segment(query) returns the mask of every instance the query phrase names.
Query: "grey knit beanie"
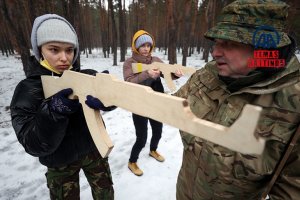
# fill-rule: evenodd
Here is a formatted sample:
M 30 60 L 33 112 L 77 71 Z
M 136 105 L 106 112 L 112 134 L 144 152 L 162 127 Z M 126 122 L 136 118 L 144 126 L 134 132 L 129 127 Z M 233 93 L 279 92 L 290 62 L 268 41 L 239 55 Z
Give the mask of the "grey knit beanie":
M 152 47 L 153 45 L 153 41 L 151 37 L 152 36 L 146 35 L 148 34 L 144 34 L 140 36 L 136 39 L 135 46 L 137 50 L 140 46 L 141 46 L 146 43 L 150 43 Z
M 73 65 L 78 56 L 79 52 L 79 47 L 77 35 L 75 30 L 71 24 L 64 18 L 58 15 L 54 14 L 46 14 L 36 18 L 33 25 L 31 35 L 31 41 L 33 53 L 36 59 L 39 61 L 41 57 L 39 49 L 39 47 L 48 42 L 64 42 L 69 43 L 74 45 L 75 51 L 74 58 L 72 63 Z

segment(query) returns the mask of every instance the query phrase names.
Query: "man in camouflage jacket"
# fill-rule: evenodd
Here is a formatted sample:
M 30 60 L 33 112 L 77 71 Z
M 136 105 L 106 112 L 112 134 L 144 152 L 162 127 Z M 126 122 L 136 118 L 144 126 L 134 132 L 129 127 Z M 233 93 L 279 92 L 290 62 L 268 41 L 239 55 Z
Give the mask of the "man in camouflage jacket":
M 300 123 L 300 65 L 294 53 L 295 42 L 283 30 L 288 8 L 287 4 L 273 0 L 239 0 L 225 7 L 222 11 L 221 17 L 216 26 L 209 30 L 205 36 L 215 42 L 212 54 L 214 60 L 198 71 L 174 95 L 187 99 L 193 112 L 197 117 L 226 126 L 232 125 L 239 116 L 245 104 L 251 104 L 261 106 L 263 110 L 257 126 L 255 134 L 265 139 L 266 143 L 265 149 L 261 155 L 247 155 L 236 152 L 181 131 L 182 140 L 184 145 L 183 162 L 178 176 L 176 196 L 177 200 L 228 199 L 245 200 L 260 199 L 274 173 L 276 167 L 284 153 L 290 140 Z M 300 199 L 300 148 L 298 140 L 280 175 L 269 193 L 269 199 Z M 276 36 L 272 30 L 265 27 L 272 27 L 277 31 L 279 38 L 276 43 L 276 48 L 268 49 L 258 46 L 259 50 L 278 51 L 278 59 L 284 59 L 286 63 L 283 67 L 249 67 L 248 60 L 254 58 L 255 46 L 253 38 L 257 29 L 262 26 L 260 33 L 273 35 L 276 42 Z

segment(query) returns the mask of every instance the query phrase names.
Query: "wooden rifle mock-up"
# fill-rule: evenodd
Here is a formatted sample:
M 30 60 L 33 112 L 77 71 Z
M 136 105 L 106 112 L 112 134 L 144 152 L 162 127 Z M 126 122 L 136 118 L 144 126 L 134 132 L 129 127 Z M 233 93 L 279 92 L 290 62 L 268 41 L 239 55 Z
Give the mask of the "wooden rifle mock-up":
M 254 134 L 257 123 L 261 112 L 261 108 L 253 105 L 246 105 L 243 110 L 240 116 L 231 127 L 227 127 L 198 118 L 192 113 L 188 104 L 187 100 L 177 97 L 162 93 L 155 92 L 149 87 L 119 80 L 113 76 L 109 74 L 98 73 L 94 76 L 66 70 L 60 78 L 52 76 L 42 76 L 42 80 L 45 98 L 49 97 L 61 90 L 67 88 L 73 88 L 73 94 L 69 98 L 78 98 L 82 105 L 86 121 L 90 132 L 96 146 L 102 157 L 107 157 L 113 148 L 113 144 L 105 129 L 101 115 L 99 110 L 95 110 L 88 107 L 85 103 L 86 96 L 91 95 L 101 100 L 105 106 L 110 106 L 114 105 L 136 114 L 150 118 L 175 127 L 181 130 L 214 143 L 228 148 L 232 150 L 246 154 L 261 154 L 264 148 L 265 142 L 262 138 L 257 138 Z

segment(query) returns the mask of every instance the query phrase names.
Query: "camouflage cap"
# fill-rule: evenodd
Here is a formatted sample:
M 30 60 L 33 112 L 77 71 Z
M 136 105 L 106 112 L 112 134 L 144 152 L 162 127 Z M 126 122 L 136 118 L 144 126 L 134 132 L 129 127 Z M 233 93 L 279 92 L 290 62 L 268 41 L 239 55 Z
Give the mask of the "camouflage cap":
M 276 47 L 280 47 L 285 46 L 290 44 L 291 42 L 288 36 L 284 31 L 289 6 L 285 3 L 281 1 L 275 0 L 238 0 L 223 8 L 222 12 L 216 26 L 213 27 L 205 33 L 205 37 L 212 40 L 217 39 L 221 39 L 230 40 L 255 46 L 253 39 L 253 36 L 256 32 L 257 28 L 263 27 L 258 32 L 271 35 L 278 38 L 277 42 Z M 270 27 L 274 29 L 270 31 Z

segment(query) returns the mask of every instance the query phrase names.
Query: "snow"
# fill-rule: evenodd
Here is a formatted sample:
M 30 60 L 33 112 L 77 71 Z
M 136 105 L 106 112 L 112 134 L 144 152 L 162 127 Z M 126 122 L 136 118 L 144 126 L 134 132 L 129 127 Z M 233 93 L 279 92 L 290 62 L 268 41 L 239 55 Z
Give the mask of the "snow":
M 114 147 L 109 157 L 109 161 L 113 179 L 116 200 L 146 200 L 150 199 L 157 200 L 174 200 L 176 193 L 176 183 L 177 177 L 181 164 L 183 147 L 181 141 L 178 129 L 164 124 L 162 137 L 159 144 L 158 150 L 166 159 L 164 163 L 160 163 L 148 156 L 149 150 L 149 144 L 151 136 L 151 128 L 149 125 L 147 144 L 140 154 L 138 162 L 140 168 L 144 171 L 144 175 L 140 177 L 133 175 L 128 168 L 127 165 L 131 149 L 135 141 L 135 132 L 132 120 L 131 113 L 118 107 L 115 111 L 102 113 L 109 135 L 114 143 Z M 46 167 L 40 164 L 38 159 L 27 154 L 19 143 L 10 122 L 10 113 L 9 106 L 14 89 L 19 81 L 25 78 L 22 66 L 21 61 L 12 56 L 7 58 L 1 55 L 0 58 L 0 148 L 0 200 L 44 200 L 49 198 L 45 175 L 46 171 Z M 81 55 L 82 69 L 89 68 L 100 71 L 107 69 L 118 78 L 123 80 L 122 66 L 123 62 L 118 62 L 118 66 L 113 66 L 112 55 L 108 58 L 104 58 L 100 50 L 94 50 L 92 54 L 87 59 L 85 55 Z M 80 174 L 81 199 L 86 200 L 92 199 L 90 188 L 82 171 Z M 192 66 L 200 69 L 205 63 L 199 54 L 195 54 L 187 59 L 187 66 Z M 189 78 L 185 76 L 175 81 L 177 88 L 184 84 Z M 155 55 L 163 59 L 165 63 L 168 63 L 167 56 L 160 52 L 154 52 Z M 163 80 L 163 82 L 167 94 L 170 92 Z M 127 57 L 131 56 L 130 50 L 128 50 Z M 180 54 L 177 59 L 181 62 Z

